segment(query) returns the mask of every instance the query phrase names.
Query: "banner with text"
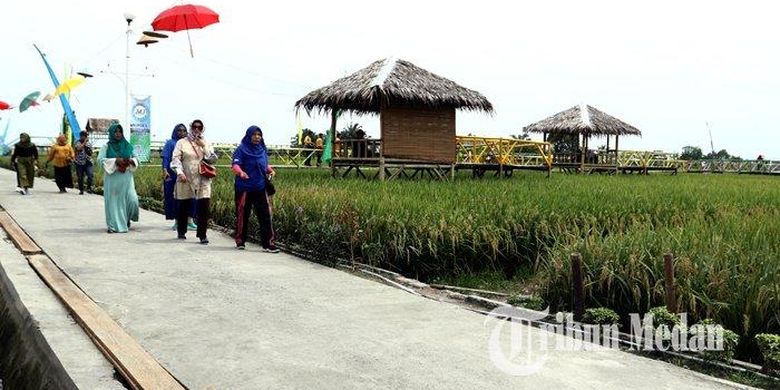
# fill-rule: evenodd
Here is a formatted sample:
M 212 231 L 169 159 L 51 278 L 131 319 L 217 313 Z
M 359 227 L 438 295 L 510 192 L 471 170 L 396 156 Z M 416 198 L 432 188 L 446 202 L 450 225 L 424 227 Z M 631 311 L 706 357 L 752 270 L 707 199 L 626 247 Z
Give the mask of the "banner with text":
M 150 96 L 142 97 L 132 96 L 130 127 L 130 142 L 134 149 L 134 153 L 140 162 L 148 162 L 150 158 Z

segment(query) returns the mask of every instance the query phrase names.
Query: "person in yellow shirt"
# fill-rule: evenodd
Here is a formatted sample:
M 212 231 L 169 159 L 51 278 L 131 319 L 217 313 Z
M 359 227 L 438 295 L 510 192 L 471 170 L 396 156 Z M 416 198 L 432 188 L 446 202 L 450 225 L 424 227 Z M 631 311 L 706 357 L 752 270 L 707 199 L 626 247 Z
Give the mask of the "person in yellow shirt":
M 317 167 L 321 167 L 321 162 L 324 146 L 324 135 L 321 133 L 319 133 L 317 138 L 315 142 L 316 142 L 317 154 Z
M 304 139 L 303 142 L 303 148 L 309 149 L 314 147 L 314 144 L 311 139 L 310 135 L 307 134 Z M 311 162 L 312 156 L 311 152 L 307 151 L 304 152 L 307 156 L 304 162 L 304 165 L 309 166 L 311 166 Z
M 65 193 L 67 188 L 73 188 L 73 183 L 70 165 L 76 156 L 71 145 L 67 144 L 66 136 L 61 134 L 57 139 L 56 144 L 52 145 L 49 150 L 47 164 L 51 161 L 54 167 L 55 181 L 59 189 L 59 193 Z

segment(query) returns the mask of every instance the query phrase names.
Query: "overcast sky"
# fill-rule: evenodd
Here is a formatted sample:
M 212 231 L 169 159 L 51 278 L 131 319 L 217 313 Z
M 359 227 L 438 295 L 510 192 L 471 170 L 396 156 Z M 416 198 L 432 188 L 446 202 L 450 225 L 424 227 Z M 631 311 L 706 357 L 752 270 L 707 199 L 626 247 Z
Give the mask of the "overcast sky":
M 391 2 L 349 1 L 280 1 L 276 2 L 210 1 L 200 2 L 221 14 L 221 23 L 190 32 L 196 58 L 190 58 L 186 34 L 182 32 L 147 48 L 135 44 L 142 30 L 150 30 L 155 15 L 178 3 L 152 0 L 13 1 L 0 15 L 3 43 L 0 100 L 16 105 L 30 91 L 52 92 L 54 88 L 32 44 L 37 42 L 61 79 L 69 66 L 96 74 L 75 91 L 72 102 L 82 128 L 88 117 L 124 118 L 125 11 L 134 13 L 129 82 L 131 93 L 151 96 L 152 139 L 165 140 L 176 123 L 199 118 L 206 123 L 206 135 L 214 141 L 237 142 L 250 124 L 261 125 L 270 144 L 286 144 L 295 133 L 294 102 L 308 92 L 380 59 L 394 55 L 484 94 L 496 108 L 495 116 L 462 112 L 457 116 L 457 133 L 500 137 L 519 133 L 523 126 L 584 102 L 638 127 L 644 136 L 621 139 L 621 149 L 678 151 L 687 144 L 711 149 L 706 122 L 710 123 L 715 148 L 753 159 L 759 154 L 780 160 L 780 24 L 775 20 L 779 9 L 771 2 L 658 1 L 648 2 L 615 1 L 473 2 L 398 0 Z M 0 111 L 0 135 L 9 119 L 12 138 L 22 130 L 34 135 L 54 136 L 63 111 L 57 100 L 24 113 Z M 380 136 L 376 117 L 341 117 L 339 129 L 352 120 L 362 124 L 373 137 Z M 320 132 L 329 127 L 329 118 L 303 116 L 304 125 Z

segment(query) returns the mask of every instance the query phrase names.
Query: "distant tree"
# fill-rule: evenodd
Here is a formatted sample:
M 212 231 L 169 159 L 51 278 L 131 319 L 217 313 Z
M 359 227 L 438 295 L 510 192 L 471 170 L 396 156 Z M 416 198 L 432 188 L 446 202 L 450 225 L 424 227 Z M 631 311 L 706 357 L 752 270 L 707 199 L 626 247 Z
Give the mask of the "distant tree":
M 346 126 L 340 131 L 339 131 L 337 135 L 339 139 L 354 139 L 358 138 L 356 134 L 358 130 L 363 130 L 362 126 L 357 123 L 351 123 Z
M 317 135 L 312 130 L 308 128 L 304 128 L 302 131 L 301 142 L 302 144 L 304 139 L 305 139 L 307 135 L 311 138 L 312 142 L 317 138 Z M 297 133 L 292 136 L 292 137 L 290 141 L 290 146 L 293 147 L 302 147 L 302 145 L 298 143 L 298 135 Z
M 711 159 L 726 160 L 730 160 L 741 161 L 742 159 L 741 157 L 737 156 L 733 156 L 728 153 L 726 149 L 722 149 L 716 153 L 712 153 L 712 152 L 707 154 L 706 158 Z
M 693 146 L 684 146 L 682 152 L 679 158 L 682 160 L 698 160 L 703 158 L 703 154 L 701 148 Z
M 547 135 L 547 141 L 553 145 L 553 154 L 573 154 L 577 152 L 579 147 L 579 138 L 577 134 L 568 134 L 552 133 Z

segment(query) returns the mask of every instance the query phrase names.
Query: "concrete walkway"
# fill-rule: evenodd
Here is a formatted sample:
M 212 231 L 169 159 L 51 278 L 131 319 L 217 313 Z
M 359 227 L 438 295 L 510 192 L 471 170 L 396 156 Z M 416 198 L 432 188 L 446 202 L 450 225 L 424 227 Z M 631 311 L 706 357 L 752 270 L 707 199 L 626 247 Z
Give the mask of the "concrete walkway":
M 15 173 L 0 169 L 0 204 L 71 278 L 182 383 L 193 389 L 300 389 L 323 388 L 352 389 L 380 388 L 385 389 L 472 389 L 565 388 L 710 389 L 733 388 L 726 383 L 664 363 L 621 352 L 548 352 L 546 362 L 536 374 L 516 377 L 499 370 L 489 356 L 488 341 L 494 326 L 486 322 L 486 317 L 449 304 L 436 302 L 284 254 L 265 254 L 251 244 L 245 252 L 237 251 L 230 237 L 210 230 L 210 246 L 200 246 L 191 232 L 185 242 L 175 240 L 176 235 L 161 215 L 142 210 L 141 219 L 127 234 L 105 234 L 102 198 L 94 195 L 58 194 L 52 181 L 38 179 L 32 196 L 14 194 Z M 540 330 L 529 330 L 539 336 Z

